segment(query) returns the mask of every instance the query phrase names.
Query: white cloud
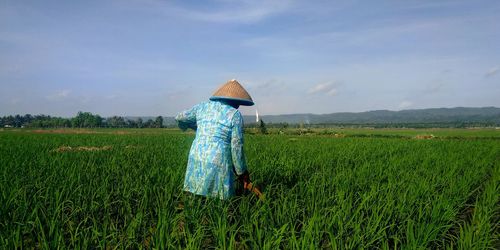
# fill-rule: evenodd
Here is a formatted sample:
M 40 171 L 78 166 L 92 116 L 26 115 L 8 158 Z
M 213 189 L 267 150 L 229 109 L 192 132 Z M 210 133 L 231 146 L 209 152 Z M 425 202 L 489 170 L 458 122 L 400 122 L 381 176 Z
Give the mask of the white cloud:
M 334 89 L 329 90 L 326 94 L 330 96 L 334 96 L 338 93 L 337 89 L 333 88 Z
M 195 20 L 212 22 L 250 23 L 259 21 L 276 14 L 281 13 L 291 8 L 294 2 L 289 0 L 284 1 L 256 0 L 254 1 L 219 1 L 212 4 L 212 6 L 216 6 L 218 7 L 208 10 L 199 10 L 195 9 L 158 1 L 155 2 L 158 5 L 170 15 L 171 14 L 185 18 Z
M 49 100 L 59 100 L 66 99 L 69 95 L 71 92 L 71 90 L 61 90 L 51 95 L 45 97 Z
M 254 80 L 247 80 L 243 79 L 240 83 L 242 83 L 247 89 L 252 97 L 255 95 L 255 97 L 262 96 L 273 96 L 280 95 L 284 93 L 290 92 L 289 85 L 285 81 L 285 80 L 273 78 L 269 79 L 258 79 L 254 77 Z
M 495 75 L 500 72 L 500 66 L 498 66 L 491 68 L 487 73 L 486 71 L 485 77 L 490 77 Z
M 402 109 L 403 109 L 407 108 L 413 105 L 413 103 L 409 101 L 405 100 L 406 101 L 402 101 L 399 105 L 399 108 Z
M 321 83 L 316 85 L 309 89 L 307 93 L 311 95 L 318 94 L 322 93 L 327 95 L 332 96 L 336 95 L 338 91 L 337 90 L 335 87 L 335 84 L 332 82 L 328 82 L 324 83 Z

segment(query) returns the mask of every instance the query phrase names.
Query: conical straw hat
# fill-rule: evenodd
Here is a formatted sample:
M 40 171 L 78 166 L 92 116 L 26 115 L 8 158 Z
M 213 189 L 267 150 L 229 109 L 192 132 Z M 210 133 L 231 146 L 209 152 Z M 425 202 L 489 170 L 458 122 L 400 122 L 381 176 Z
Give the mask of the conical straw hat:
M 218 89 L 215 92 L 211 98 L 210 96 L 210 100 L 229 100 L 238 101 L 241 105 L 250 106 L 254 105 L 254 103 L 251 97 L 248 93 L 239 82 L 234 79 L 232 79 L 223 85 Z

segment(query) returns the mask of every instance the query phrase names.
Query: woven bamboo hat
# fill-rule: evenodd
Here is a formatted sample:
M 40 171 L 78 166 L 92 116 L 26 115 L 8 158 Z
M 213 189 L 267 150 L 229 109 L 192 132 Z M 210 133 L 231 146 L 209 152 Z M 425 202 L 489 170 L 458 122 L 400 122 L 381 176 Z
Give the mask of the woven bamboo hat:
M 226 83 L 216 90 L 212 97 L 210 97 L 210 100 L 228 100 L 237 101 L 241 105 L 250 106 L 255 105 L 251 97 L 248 93 L 239 82 L 233 79 Z

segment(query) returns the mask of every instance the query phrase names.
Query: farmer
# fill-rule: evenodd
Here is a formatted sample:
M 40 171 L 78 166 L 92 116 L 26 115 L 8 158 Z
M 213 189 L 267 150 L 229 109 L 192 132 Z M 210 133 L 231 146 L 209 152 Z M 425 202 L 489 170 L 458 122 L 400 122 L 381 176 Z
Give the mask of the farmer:
M 184 184 L 184 191 L 206 197 L 217 197 L 221 199 L 229 199 L 235 195 L 235 181 L 239 179 L 249 182 L 249 175 L 243 149 L 243 118 L 238 109 L 240 105 L 252 106 L 254 102 L 248 93 L 235 79 L 229 81 L 219 88 L 207 102 L 200 103 L 189 109 L 178 114 L 175 119 L 182 130 L 189 128 L 196 130 L 196 136 L 192 144 L 189 155 Z

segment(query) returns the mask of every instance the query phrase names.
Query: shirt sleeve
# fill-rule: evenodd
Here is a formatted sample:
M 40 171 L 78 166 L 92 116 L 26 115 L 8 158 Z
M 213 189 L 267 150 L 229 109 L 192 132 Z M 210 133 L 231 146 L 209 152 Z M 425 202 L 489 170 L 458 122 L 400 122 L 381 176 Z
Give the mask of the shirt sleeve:
M 241 175 L 247 170 L 247 166 L 243 148 L 243 142 L 244 144 L 243 135 L 243 118 L 238 110 L 233 117 L 233 125 L 231 137 L 231 151 L 233 164 L 237 175 Z
M 175 118 L 178 124 L 178 126 L 181 130 L 185 130 L 189 128 L 196 130 L 197 127 L 196 122 L 196 113 L 199 105 L 196 105 L 190 109 L 180 112 Z

